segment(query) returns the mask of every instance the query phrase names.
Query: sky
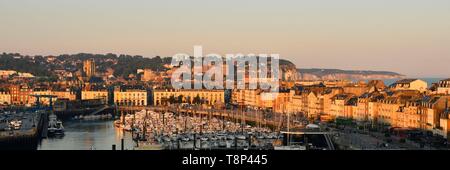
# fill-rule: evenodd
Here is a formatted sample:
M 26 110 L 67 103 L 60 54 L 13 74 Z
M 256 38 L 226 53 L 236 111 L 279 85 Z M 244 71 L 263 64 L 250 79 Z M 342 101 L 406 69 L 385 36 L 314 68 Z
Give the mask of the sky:
M 193 54 L 193 45 L 202 45 L 205 53 L 231 54 L 242 53 L 268 54 L 275 53 L 286 59 L 290 60 L 300 68 L 326 68 L 393 71 L 412 77 L 450 77 L 450 1 L 445 0 L 228 0 L 63 0 L 0 0 L 0 52 L 8 52 L 30 55 L 56 55 L 60 54 L 91 53 L 103 54 L 107 53 L 141 55 L 148 57 L 158 56 L 172 56 L 178 53 Z

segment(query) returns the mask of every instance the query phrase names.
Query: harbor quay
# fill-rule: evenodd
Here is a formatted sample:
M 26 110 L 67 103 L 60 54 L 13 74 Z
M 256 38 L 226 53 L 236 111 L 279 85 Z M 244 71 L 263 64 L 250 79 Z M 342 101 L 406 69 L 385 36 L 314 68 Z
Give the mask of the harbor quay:
M 35 150 L 41 137 L 46 137 L 47 133 L 48 113 L 45 111 L 33 111 L 35 112 L 27 111 L 7 111 L 0 115 L 0 150 Z

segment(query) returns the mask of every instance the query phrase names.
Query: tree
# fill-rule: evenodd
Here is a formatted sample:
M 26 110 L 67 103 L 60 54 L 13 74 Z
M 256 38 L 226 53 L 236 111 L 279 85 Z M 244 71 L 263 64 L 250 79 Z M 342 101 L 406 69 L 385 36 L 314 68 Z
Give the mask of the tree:
M 176 98 L 172 95 L 171 95 L 168 100 L 169 103 L 172 104 L 176 103 Z
M 183 103 L 183 95 L 180 95 L 176 98 L 178 98 L 177 101 L 177 103 Z
M 201 99 L 199 95 L 197 93 L 197 96 L 193 98 L 193 103 L 196 104 L 201 104 Z
M 187 96 L 186 99 L 185 99 L 188 104 L 192 104 L 191 99 L 191 97 L 189 96 Z

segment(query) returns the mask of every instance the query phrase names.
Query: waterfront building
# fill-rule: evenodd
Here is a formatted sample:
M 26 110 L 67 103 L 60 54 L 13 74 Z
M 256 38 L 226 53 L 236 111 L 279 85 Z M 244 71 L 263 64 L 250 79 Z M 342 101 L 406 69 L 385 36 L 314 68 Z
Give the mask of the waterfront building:
M 52 91 L 51 90 L 36 88 L 34 88 L 32 94 L 33 95 L 53 95 Z M 39 103 L 42 105 L 49 105 L 50 103 L 50 98 L 42 97 L 39 98 Z M 28 104 L 32 105 L 36 103 L 37 98 L 36 97 L 32 97 Z M 52 102 L 55 103 L 57 99 L 58 98 L 52 98 Z
M 289 112 L 298 113 L 302 112 L 303 105 L 303 98 L 301 94 L 301 91 L 297 90 L 291 90 L 290 94 L 291 98 L 291 102 L 288 104 Z
M 438 130 L 438 129 L 440 125 L 440 118 L 441 114 L 445 111 L 446 103 L 450 96 L 441 96 L 435 95 L 437 96 L 425 96 L 421 101 L 421 106 L 419 111 L 423 114 L 427 115 L 426 116 L 425 121 L 425 125 L 424 129 L 426 130 L 433 131 Z
M 103 102 L 107 103 L 109 98 L 108 91 L 105 89 L 98 89 L 96 90 L 85 90 L 81 91 L 81 99 L 84 100 L 88 100 L 99 99 L 103 100 Z
M 291 103 L 291 95 L 290 90 L 286 89 L 280 89 L 279 92 L 275 92 L 263 91 L 260 95 L 260 108 L 265 109 L 269 109 L 279 113 L 286 113 L 290 112 L 289 103 Z
M 440 135 L 448 140 L 450 140 L 450 108 L 447 107 L 443 113 L 441 114 L 440 119 L 440 123 L 439 132 L 438 130 L 439 135 Z
M 0 70 L 0 76 L 1 78 L 5 78 L 5 79 L 12 75 L 17 73 L 17 71 L 11 70 Z
M 267 90 L 241 90 L 237 89 L 232 91 L 232 100 L 234 104 L 245 107 L 255 109 L 271 110 L 275 112 L 282 113 L 290 113 L 294 112 L 293 107 L 291 104 L 292 97 L 294 93 L 287 89 L 280 89 L 279 92 L 271 92 Z
M 426 125 L 426 116 L 427 115 L 422 112 L 420 112 L 419 104 L 415 101 L 406 101 L 404 105 L 400 106 L 398 111 L 397 112 L 392 114 L 392 122 L 391 126 L 396 127 L 408 128 L 417 129 L 424 129 Z
M 436 129 L 436 133 L 440 135 L 448 140 L 450 140 L 450 111 L 449 98 L 446 98 L 445 100 L 445 104 L 444 109 L 440 115 L 439 124 L 439 125 Z
M 186 89 L 157 89 L 153 90 L 153 104 L 157 106 L 160 105 L 165 105 L 169 103 L 170 98 L 177 100 L 171 102 L 188 103 L 201 103 L 206 104 L 210 106 L 218 104 L 222 104 L 222 106 L 225 102 L 225 91 L 223 90 L 206 90 Z
M 320 92 L 316 91 L 310 91 L 307 95 L 305 99 L 307 100 L 305 102 L 307 105 L 306 109 L 305 107 L 306 112 L 305 112 L 308 116 L 309 117 L 317 117 L 321 114 L 323 114 L 323 100 L 321 100 Z
M 56 97 L 59 99 L 66 99 L 71 101 L 76 100 L 76 94 L 75 92 L 68 89 L 64 91 L 52 91 L 52 95 L 58 96 Z
M 357 98 L 357 100 L 356 111 L 354 115 L 354 119 L 358 121 L 369 121 L 371 116 L 369 114 L 369 102 L 371 97 L 371 93 L 365 93 Z
M 292 98 L 292 105 L 294 105 L 296 111 L 301 112 L 306 114 L 310 117 L 317 117 L 321 115 L 330 115 L 332 99 L 335 95 L 343 93 L 343 89 L 340 87 L 332 87 L 328 88 L 322 85 L 324 84 L 318 84 L 320 85 L 306 86 L 301 86 L 297 88 Z
M 38 88 L 34 88 L 32 94 L 33 95 L 46 95 L 57 96 L 54 98 L 52 98 L 52 102 L 54 103 L 58 100 L 64 99 L 67 100 L 76 100 L 76 93 L 72 91 L 68 90 L 62 91 L 54 91 L 46 89 Z M 49 105 L 50 103 L 50 98 L 45 97 L 41 97 L 39 100 L 40 104 L 45 105 Z M 32 105 L 35 104 L 37 99 L 36 98 L 36 97 L 31 96 L 33 97 L 29 100 L 28 104 Z
M 354 115 L 356 115 L 357 109 L 357 98 L 352 94 L 347 94 L 343 93 L 345 94 L 341 94 L 335 95 L 332 99 L 332 101 L 330 109 L 330 114 L 332 117 L 349 118 L 353 118 Z
M 11 95 L 9 91 L 0 91 L 0 105 L 7 105 L 11 104 Z
M 135 88 L 122 87 L 114 89 L 114 95 L 113 99 L 116 105 L 123 106 L 145 106 L 148 104 L 147 101 L 147 90 L 146 90 L 142 88 Z
M 30 96 L 33 94 L 33 88 L 31 88 L 27 85 L 11 85 L 9 89 L 11 96 L 11 104 L 16 105 L 26 105 L 31 103 L 35 100 L 31 100 L 35 97 Z
M 388 125 L 391 125 L 392 123 L 393 113 L 396 113 L 398 109 L 399 111 L 400 106 L 399 99 L 396 97 L 387 97 L 387 98 L 379 100 L 379 104 L 376 111 L 377 113 L 377 118 L 376 116 L 377 123 Z

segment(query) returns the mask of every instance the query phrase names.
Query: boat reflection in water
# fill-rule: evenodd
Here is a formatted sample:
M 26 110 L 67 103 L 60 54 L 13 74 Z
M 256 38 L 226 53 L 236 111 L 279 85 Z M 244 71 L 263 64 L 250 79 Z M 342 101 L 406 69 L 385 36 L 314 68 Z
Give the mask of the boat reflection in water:
M 121 147 L 121 140 L 124 139 L 124 149 L 131 150 L 135 148 L 135 143 L 132 141 L 131 134 L 127 132 L 123 133 L 122 129 L 115 128 L 114 124 L 112 120 L 94 120 L 88 121 L 76 120 L 72 120 L 64 123 L 65 132 L 63 137 L 55 138 L 51 138 L 43 139 L 39 145 L 38 150 L 112 150 L 112 145 L 116 145 L 119 150 Z
M 55 114 L 51 114 L 49 115 L 48 130 L 48 136 L 50 137 L 59 136 L 63 136 L 64 134 L 64 127 L 62 121 L 58 120 L 56 115 Z

